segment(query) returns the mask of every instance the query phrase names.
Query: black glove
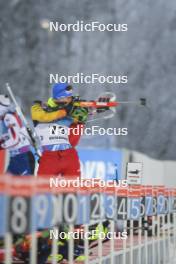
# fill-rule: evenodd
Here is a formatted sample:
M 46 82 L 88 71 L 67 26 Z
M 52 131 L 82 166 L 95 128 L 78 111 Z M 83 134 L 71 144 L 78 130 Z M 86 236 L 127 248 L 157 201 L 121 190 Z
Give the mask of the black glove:
M 109 107 L 104 106 L 106 107 L 101 107 L 97 109 L 97 113 L 102 113 L 110 109 L 109 108 Z M 100 97 L 98 100 L 98 102 L 109 102 L 110 100 L 110 98 L 108 97 Z

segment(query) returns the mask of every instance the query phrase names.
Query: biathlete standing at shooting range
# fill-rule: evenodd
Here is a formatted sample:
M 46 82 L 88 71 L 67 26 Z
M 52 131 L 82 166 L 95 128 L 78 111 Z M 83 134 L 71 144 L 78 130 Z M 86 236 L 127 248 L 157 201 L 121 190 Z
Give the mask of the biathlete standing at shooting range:
M 52 86 L 52 97 L 48 99 L 47 103 L 43 103 L 40 101 L 35 101 L 31 109 L 31 114 L 33 122 L 34 122 L 35 130 L 40 140 L 43 152 L 39 164 L 38 175 L 47 176 L 56 176 L 60 175 L 66 177 L 80 177 L 80 164 L 78 155 L 75 147 L 78 143 L 81 135 L 82 130 L 88 118 L 88 108 L 74 105 L 76 99 L 73 95 L 73 90 L 72 86 L 66 83 L 58 83 Z M 84 260 L 84 252 L 82 242 L 80 246 L 78 240 L 74 247 L 74 259 Z M 59 256 L 68 259 L 68 242 L 66 238 L 62 242 L 63 246 L 59 246 Z M 68 232 L 66 225 L 64 225 L 59 229 L 63 228 L 64 232 Z M 55 129 L 59 127 L 58 134 L 52 133 Z M 104 111 L 109 108 L 104 107 L 100 110 Z M 48 256 L 45 252 L 46 259 L 52 251 L 49 251 Z M 74 129 L 78 128 L 76 131 L 81 133 L 74 133 Z
M 8 96 L 4 95 L 0 95 L 0 115 L 1 125 L 0 144 L 0 148 L 3 149 L 8 150 L 10 155 L 10 159 L 7 171 L 8 172 L 14 175 L 32 175 L 34 172 L 35 163 L 35 159 L 33 153 L 31 144 L 28 135 L 27 131 L 21 120 L 16 112 L 15 108 L 8 97 Z
M 74 133 L 74 128 L 77 128 L 77 131 L 81 132 L 81 129 L 83 129 L 83 124 L 87 121 L 88 115 L 88 109 L 84 107 L 74 107 L 73 103 L 74 99 L 73 94 L 73 90 L 72 86 L 66 83 L 56 83 L 52 88 L 52 97 L 48 99 L 47 103 L 43 104 L 40 100 L 35 102 L 31 109 L 31 115 L 35 126 L 35 130 L 40 139 L 43 151 L 42 156 L 39 163 L 38 175 L 60 175 L 65 177 L 69 176 L 74 177 L 80 177 L 80 164 L 78 154 L 74 147 L 78 144 L 81 134 L 81 133 Z M 57 128 L 58 135 L 53 134 L 50 132 L 55 130 L 53 129 Z

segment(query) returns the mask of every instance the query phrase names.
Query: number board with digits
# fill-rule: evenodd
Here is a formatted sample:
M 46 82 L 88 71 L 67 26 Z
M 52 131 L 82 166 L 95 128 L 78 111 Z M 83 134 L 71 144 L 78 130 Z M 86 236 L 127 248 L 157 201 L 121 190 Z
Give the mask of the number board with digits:
M 4 185 L 0 184 L 0 206 L 1 210 L 0 219 L 0 235 L 3 236 L 6 232 L 10 232 L 14 234 L 23 234 L 32 232 L 39 229 L 51 228 L 59 225 L 63 223 L 72 224 L 88 224 L 107 219 L 114 220 L 138 220 L 140 217 L 156 215 L 176 212 L 176 193 L 175 189 L 169 189 L 162 186 L 155 187 L 149 186 L 132 186 L 123 188 L 121 187 L 101 187 L 95 184 L 94 188 L 56 188 L 50 189 L 48 183 L 38 179 L 26 179 L 14 177 Z M 25 177 L 29 178 L 33 177 Z

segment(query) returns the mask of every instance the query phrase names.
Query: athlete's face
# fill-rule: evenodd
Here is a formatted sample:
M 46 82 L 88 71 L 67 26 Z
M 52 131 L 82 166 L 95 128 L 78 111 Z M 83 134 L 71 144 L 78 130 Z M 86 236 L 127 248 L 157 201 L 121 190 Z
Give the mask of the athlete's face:
M 55 98 L 54 102 L 57 104 L 68 104 L 72 102 L 72 97 L 64 97 L 56 100 Z

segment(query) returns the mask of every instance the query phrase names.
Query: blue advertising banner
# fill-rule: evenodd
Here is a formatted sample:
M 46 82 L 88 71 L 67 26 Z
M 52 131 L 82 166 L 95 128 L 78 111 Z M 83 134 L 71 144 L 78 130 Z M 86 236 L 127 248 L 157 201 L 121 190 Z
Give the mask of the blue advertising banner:
M 122 162 L 123 154 L 122 150 L 111 150 L 105 149 L 107 150 L 101 149 L 78 149 L 78 153 L 81 161 L 81 172 L 82 178 L 100 178 L 103 180 L 118 180 L 122 178 Z

